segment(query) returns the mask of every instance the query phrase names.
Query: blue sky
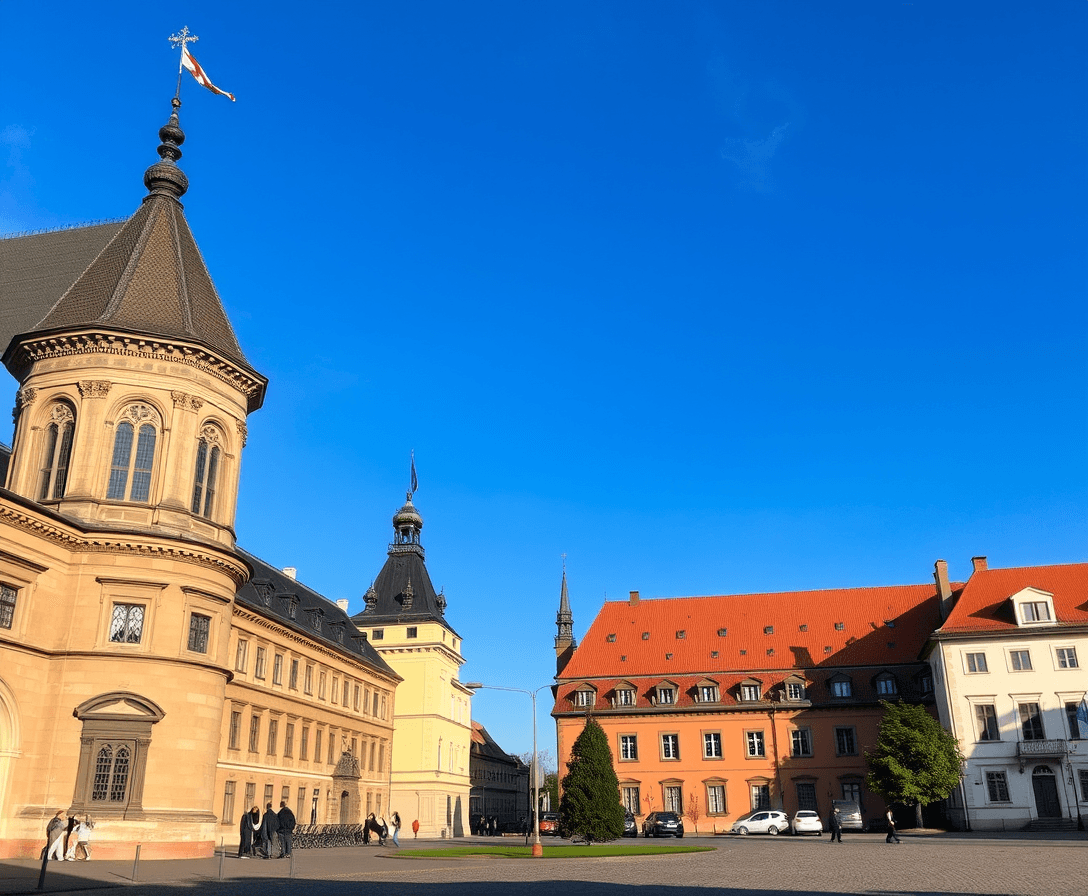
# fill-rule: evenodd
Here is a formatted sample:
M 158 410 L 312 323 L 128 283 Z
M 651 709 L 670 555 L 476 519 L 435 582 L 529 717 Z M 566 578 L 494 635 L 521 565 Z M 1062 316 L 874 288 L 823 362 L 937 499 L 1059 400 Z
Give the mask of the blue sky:
M 415 450 L 428 567 L 469 658 L 462 678 L 531 689 L 549 683 L 563 553 L 578 635 L 606 599 L 784 590 L 928 581 L 938 557 L 963 579 L 975 554 L 1000 567 L 1086 560 L 1086 287 L 1088 232 L 1088 3 L 805 3 L 491 2 L 57 4 L 0 3 L 7 58 L 0 86 L 0 232 L 45 228 L 132 214 L 175 88 L 177 59 L 166 38 L 185 25 L 201 37 L 192 52 L 235 104 L 183 81 L 187 216 L 250 362 L 271 380 L 265 407 L 251 417 L 238 518 L 239 543 L 356 611 L 384 558 Z M 473 713 L 509 751 L 530 749 L 529 711 L 522 696 L 479 694 Z M 540 743 L 555 743 L 542 699 Z

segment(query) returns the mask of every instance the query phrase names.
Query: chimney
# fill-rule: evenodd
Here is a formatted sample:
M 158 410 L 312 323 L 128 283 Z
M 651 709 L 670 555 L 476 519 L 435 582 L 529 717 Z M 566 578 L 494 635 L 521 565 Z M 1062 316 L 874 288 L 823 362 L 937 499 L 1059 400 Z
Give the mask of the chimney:
M 987 558 L 984 556 L 977 556 L 972 558 L 973 569 L 973 573 L 985 571 L 988 569 Z
M 629 606 L 637 606 L 640 600 L 640 596 L 639 591 L 629 591 Z
M 934 565 L 934 578 L 936 583 L 939 600 L 940 614 L 942 621 L 947 618 L 952 608 L 952 594 L 948 574 L 948 566 L 946 560 L 938 559 Z
M 336 600 L 336 605 L 343 611 L 347 614 L 349 607 L 349 600 L 345 598 L 341 598 Z
M 296 581 L 297 573 L 297 567 L 285 567 L 282 569 L 282 573 L 289 578 Z

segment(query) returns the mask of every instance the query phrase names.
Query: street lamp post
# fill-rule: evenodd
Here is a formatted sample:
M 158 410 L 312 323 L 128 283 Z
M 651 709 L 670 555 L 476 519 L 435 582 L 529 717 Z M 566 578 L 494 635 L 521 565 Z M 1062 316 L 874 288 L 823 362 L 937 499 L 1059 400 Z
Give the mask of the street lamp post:
M 532 780 L 532 787 L 534 798 L 533 812 L 534 826 L 534 838 L 532 846 L 532 857 L 542 857 L 542 847 L 539 830 L 539 787 L 537 739 L 536 693 L 548 685 L 542 686 L 533 691 L 526 689 L 487 685 L 480 682 L 469 682 L 462 685 L 466 688 L 475 691 L 481 689 L 487 689 L 522 693 L 530 696 L 532 703 L 533 731 Z

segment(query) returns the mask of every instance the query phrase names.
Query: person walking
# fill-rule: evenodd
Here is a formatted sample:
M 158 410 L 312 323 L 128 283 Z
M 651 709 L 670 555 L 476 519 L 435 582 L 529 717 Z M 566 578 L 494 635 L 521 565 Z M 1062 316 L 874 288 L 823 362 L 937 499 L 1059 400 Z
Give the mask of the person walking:
M 886 817 L 888 826 L 888 833 L 886 839 L 886 843 L 892 843 L 893 839 L 896 844 L 902 843 L 897 833 L 892 809 L 889 807 L 886 813 Z
M 265 812 L 260 825 L 260 830 L 261 844 L 265 859 L 270 859 L 272 856 L 272 849 L 276 842 L 279 825 L 277 815 L 273 810 L 272 803 L 267 803 Z
M 286 801 L 281 800 L 280 808 L 277 814 L 279 825 L 279 830 L 281 841 L 281 850 L 280 857 L 290 857 L 292 853 L 293 843 L 293 832 L 296 825 L 296 819 L 291 809 L 287 806 Z
M 386 846 L 386 839 L 388 835 L 388 826 L 384 817 L 384 816 L 378 818 L 377 822 L 379 827 L 378 836 L 378 846 Z
M 46 856 L 48 860 L 63 860 L 64 834 L 66 823 L 64 810 L 58 810 L 54 817 L 48 822 L 46 830 L 47 839 Z
M 91 831 L 94 825 L 87 816 L 80 820 L 77 815 L 75 827 L 69 838 L 70 845 L 65 856 L 66 861 L 82 860 L 86 861 L 90 859 L 89 843 Z M 78 850 L 83 852 L 82 858 L 76 854 Z
M 842 843 L 842 838 L 841 833 L 842 829 L 841 814 L 839 809 L 836 805 L 833 809 L 829 818 L 830 842 L 833 843 L 837 842 Z
M 401 825 L 401 820 L 398 811 L 393 811 L 390 819 L 392 830 L 392 840 L 395 847 L 399 848 L 399 832 Z
M 412 828 L 414 840 L 418 838 L 418 832 L 420 827 L 418 819 L 414 819 L 412 823 Z

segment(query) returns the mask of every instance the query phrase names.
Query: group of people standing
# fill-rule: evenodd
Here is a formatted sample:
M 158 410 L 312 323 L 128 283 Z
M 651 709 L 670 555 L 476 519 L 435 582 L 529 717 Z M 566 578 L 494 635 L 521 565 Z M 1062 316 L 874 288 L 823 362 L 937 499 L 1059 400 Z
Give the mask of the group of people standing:
M 485 836 L 496 836 L 499 832 L 499 824 L 496 816 L 490 816 L 478 815 L 473 821 L 471 827 L 472 833 Z
M 278 858 L 291 857 L 293 845 L 293 833 L 296 826 L 296 820 L 294 814 L 285 801 L 281 801 L 279 812 L 274 811 L 271 803 L 267 804 L 263 817 L 257 805 L 243 816 L 240 822 L 240 840 L 238 854 L 239 858 L 259 857 L 267 859 L 272 858 L 272 849 L 278 846 Z
M 94 823 L 89 816 L 73 816 L 65 818 L 65 810 L 58 810 L 46 827 L 47 845 L 44 853 L 48 860 L 87 861 L 91 856 L 89 844 Z M 77 856 L 77 851 L 81 851 L 83 856 Z
M 391 831 L 393 845 L 399 848 L 399 831 L 401 827 L 401 820 L 398 812 L 393 811 L 390 818 L 391 825 L 386 823 L 385 817 L 377 818 L 374 813 L 368 813 L 363 826 L 363 845 L 369 845 L 372 835 L 376 838 L 379 846 L 385 846 Z

